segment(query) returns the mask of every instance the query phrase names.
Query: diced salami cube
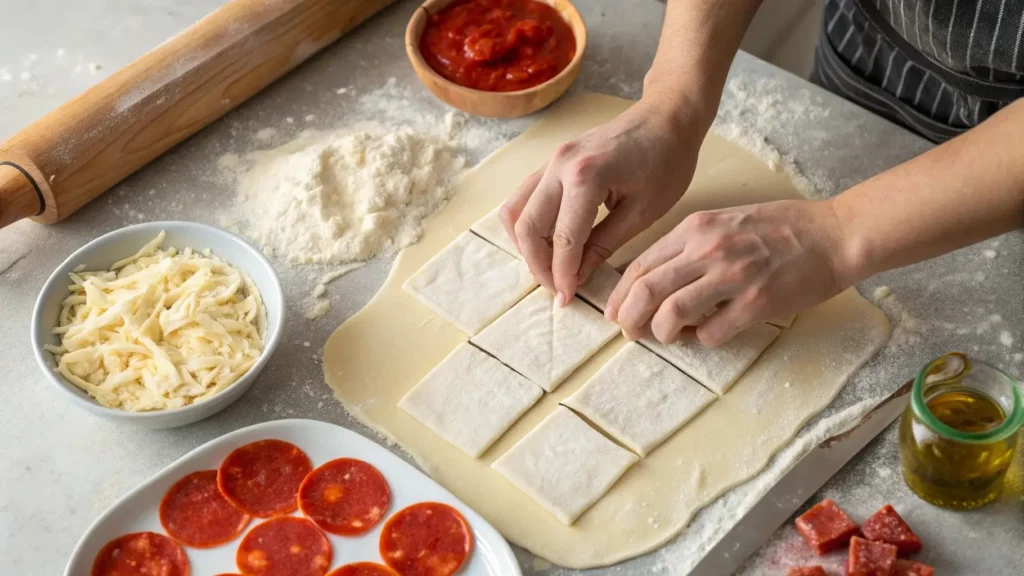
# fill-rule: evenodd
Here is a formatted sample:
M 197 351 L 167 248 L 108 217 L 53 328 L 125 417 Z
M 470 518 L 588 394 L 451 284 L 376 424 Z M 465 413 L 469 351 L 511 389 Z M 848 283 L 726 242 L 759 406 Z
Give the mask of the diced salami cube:
M 900 555 L 909 555 L 920 551 L 923 546 L 921 541 L 892 506 L 887 504 L 865 521 L 861 527 L 861 531 L 865 538 L 870 540 L 888 543 L 896 546 Z
M 831 499 L 826 499 L 813 507 L 796 519 L 795 524 L 796 529 L 806 542 L 820 555 L 839 548 L 845 545 L 853 535 L 857 533 L 858 527 Z
M 897 557 L 897 548 L 893 545 L 868 540 L 855 536 L 850 540 L 849 554 L 847 559 L 846 576 L 894 576 Z
M 894 576 L 934 576 L 934 569 L 930 566 L 918 562 L 902 559 L 898 559 L 895 568 Z
M 787 573 L 787 576 L 827 576 L 827 574 L 823 567 L 819 565 L 813 565 L 811 566 L 803 566 L 790 568 Z

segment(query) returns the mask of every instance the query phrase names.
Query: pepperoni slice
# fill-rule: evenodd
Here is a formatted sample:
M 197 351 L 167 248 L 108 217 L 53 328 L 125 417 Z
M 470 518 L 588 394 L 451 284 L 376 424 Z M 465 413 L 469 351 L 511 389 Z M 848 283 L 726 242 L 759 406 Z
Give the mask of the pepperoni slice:
M 325 576 L 331 563 L 332 553 L 330 544 L 323 532 L 310 520 L 293 516 L 283 516 L 260 523 L 250 530 L 243 539 L 236 553 L 236 563 L 240 572 L 248 576 Z
M 182 478 L 169 489 L 160 504 L 159 513 L 161 525 L 170 536 L 184 545 L 199 548 L 209 548 L 223 544 L 235 539 L 244 529 L 249 522 L 250 517 L 233 506 L 218 490 L 216 470 L 206 470 L 192 473 Z
M 327 576 L 400 576 L 395 572 L 386 566 L 372 562 L 358 562 L 341 566 L 328 574 Z
M 236 449 L 223 461 L 218 471 L 218 485 L 221 492 L 235 507 L 252 516 L 265 518 L 289 513 L 297 508 L 297 493 L 303 479 L 313 468 L 307 455 L 295 445 L 280 440 L 268 439 L 247 444 Z
M 358 535 L 368 531 L 384 517 L 390 503 L 390 489 L 384 477 L 375 467 L 361 460 L 340 457 L 317 468 L 307 476 L 300 487 L 298 499 L 300 510 L 324 530 L 330 533 L 345 536 Z
M 107 543 L 96 556 L 91 572 L 91 576 L 190 576 L 189 564 L 186 554 L 179 544 L 166 536 L 151 532 L 141 532 L 123 535 Z
M 471 551 L 473 539 L 468 523 L 458 511 L 445 504 L 433 502 L 423 502 L 402 509 L 389 519 L 382 529 L 379 545 L 379 553 L 387 565 L 403 576 L 447 576 L 456 572 L 463 564 Z

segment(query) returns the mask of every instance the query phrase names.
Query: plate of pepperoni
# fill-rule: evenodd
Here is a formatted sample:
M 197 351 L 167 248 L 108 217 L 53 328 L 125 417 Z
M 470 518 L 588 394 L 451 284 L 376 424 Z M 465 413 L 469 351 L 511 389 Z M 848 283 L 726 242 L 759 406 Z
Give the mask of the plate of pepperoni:
M 65 576 L 372 576 L 522 575 L 515 556 L 501 535 L 479 515 L 431 479 L 376 443 L 339 426 L 311 420 L 280 420 L 236 430 L 192 451 L 122 498 L 96 520 L 80 540 L 65 569 Z

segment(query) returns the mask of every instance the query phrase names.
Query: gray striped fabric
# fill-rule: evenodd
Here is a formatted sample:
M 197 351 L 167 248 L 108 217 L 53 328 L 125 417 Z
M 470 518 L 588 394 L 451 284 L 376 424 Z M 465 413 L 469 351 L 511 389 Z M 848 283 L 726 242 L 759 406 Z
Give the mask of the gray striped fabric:
M 1024 97 L 1024 51 L 1021 47 L 1024 30 L 1024 0 L 824 0 L 823 32 L 816 51 L 812 80 L 862 106 L 909 128 L 934 141 L 946 140 L 978 124 L 1017 98 Z

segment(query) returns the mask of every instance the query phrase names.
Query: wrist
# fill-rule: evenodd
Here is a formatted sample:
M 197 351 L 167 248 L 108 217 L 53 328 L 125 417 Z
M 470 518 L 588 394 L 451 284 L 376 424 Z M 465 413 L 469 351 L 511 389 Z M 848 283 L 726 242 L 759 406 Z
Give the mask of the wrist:
M 859 232 L 856 215 L 846 201 L 845 193 L 819 203 L 827 210 L 832 222 L 829 226 L 833 232 L 833 239 L 829 253 L 830 266 L 841 290 L 853 286 L 870 277 L 873 273 L 870 266 L 869 249 L 864 235 Z
M 652 68 L 645 77 L 642 96 L 640 101 L 656 109 L 661 117 L 676 129 L 684 130 L 688 132 L 699 132 L 701 140 L 710 128 L 715 118 L 720 98 L 701 90 L 698 83 L 687 81 L 678 74 L 661 73 Z

